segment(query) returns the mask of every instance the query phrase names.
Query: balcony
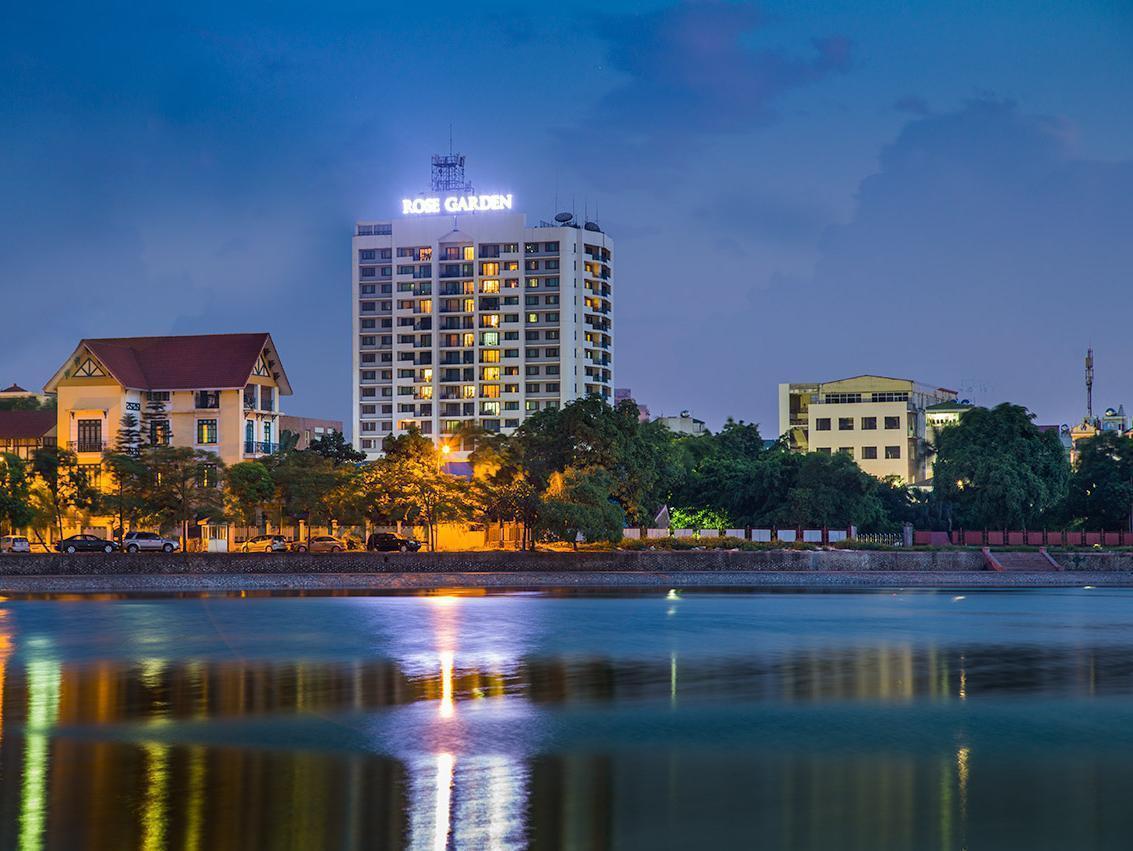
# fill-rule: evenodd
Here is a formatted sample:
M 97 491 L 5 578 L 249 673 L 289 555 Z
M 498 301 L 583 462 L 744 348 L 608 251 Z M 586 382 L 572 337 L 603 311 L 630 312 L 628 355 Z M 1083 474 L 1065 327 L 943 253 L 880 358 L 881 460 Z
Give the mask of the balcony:
M 70 441 L 67 445 L 69 450 L 78 453 L 101 453 L 107 450 L 107 442 L 96 439 L 82 439 L 77 441 Z
M 277 443 L 262 441 L 244 441 L 244 455 L 263 455 L 276 453 L 279 449 L 279 444 Z

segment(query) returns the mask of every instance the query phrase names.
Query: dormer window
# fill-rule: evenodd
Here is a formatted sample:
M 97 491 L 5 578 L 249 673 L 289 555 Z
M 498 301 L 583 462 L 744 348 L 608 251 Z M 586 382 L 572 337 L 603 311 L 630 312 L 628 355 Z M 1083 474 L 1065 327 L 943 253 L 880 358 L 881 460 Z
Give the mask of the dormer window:
M 220 406 L 220 395 L 219 391 L 195 391 L 195 407 L 198 409 L 218 409 Z
M 260 391 L 260 401 L 261 399 L 260 409 L 266 411 L 275 411 L 275 388 L 268 386 L 261 386 Z
M 243 406 L 245 410 L 255 410 L 257 406 L 257 385 L 251 384 L 244 387 L 243 398 Z

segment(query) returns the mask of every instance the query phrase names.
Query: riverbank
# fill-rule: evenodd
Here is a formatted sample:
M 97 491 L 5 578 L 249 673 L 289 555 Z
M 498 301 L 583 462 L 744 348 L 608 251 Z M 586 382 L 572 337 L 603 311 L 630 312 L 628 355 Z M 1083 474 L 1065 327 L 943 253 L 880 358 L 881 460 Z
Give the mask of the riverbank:
M 298 574 L 116 574 L 77 576 L 0 576 L 0 594 L 11 596 L 28 595 L 168 594 L 299 593 L 323 594 L 348 592 L 401 593 L 451 591 L 549 591 L 560 589 L 604 591 L 770 589 L 823 589 L 832 591 L 926 589 L 936 590 L 1055 588 L 1133 588 L 1133 573 L 1112 571 L 1102 572 L 997 573 L 993 572 L 918 573 L 877 571 L 868 573 L 841 571 L 806 572 L 760 571 L 674 571 L 650 573 L 628 572 L 527 571 L 522 573 L 500 572 L 342 574 L 338 573 Z

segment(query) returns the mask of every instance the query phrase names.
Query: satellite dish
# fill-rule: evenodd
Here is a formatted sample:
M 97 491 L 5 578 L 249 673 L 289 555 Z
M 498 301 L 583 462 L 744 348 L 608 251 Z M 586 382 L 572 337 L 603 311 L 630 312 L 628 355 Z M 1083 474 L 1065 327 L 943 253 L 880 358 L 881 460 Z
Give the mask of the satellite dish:
M 562 223 L 564 224 L 570 222 L 573 218 L 573 214 L 568 212 L 561 212 L 556 214 L 554 218 L 556 222 Z
M 601 230 L 597 223 L 592 221 L 587 221 L 584 225 L 584 229 L 588 231 L 601 232 Z

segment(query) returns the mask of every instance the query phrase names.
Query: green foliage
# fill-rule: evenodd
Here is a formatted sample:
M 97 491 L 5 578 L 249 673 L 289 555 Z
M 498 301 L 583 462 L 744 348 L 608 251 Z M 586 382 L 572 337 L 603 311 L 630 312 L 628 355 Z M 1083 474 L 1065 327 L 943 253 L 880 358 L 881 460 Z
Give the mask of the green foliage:
M 35 395 L 0 399 L 0 411 L 51 410 L 56 410 L 56 397 L 52 394 L 42 401 L 37 397 Z
M 135 527 L 143 514 L 147 513 L 148 493 L 152 480 L 148 466 L 140 455 L 141 436 L 138 419 L 132 412 L 122 415 L 114 447 L 103 454 L 103 467 L 110 475 L 109 486 L 99 496 L 99 509 L 115 517 L 118 543 L 128 529 Z
M 542 511 L 542 527 L 547 535 L 553 539 L 576 544 L 579 534 L 588 542 L 606 541 L 616 543 L 622 540 L 626 514 L 610 497 L 614 482 L 610 473 L 600 467 L 584 470 L 568 468 L 563 473 L 553 473 L 543 500 Z
M 878 493 L 881 486 L 878 480 L 864 473 L 850 457 L 841 453 L 828 454 L 807 453 L 798 457 L 797 472 L 793 483 L 787 492 L 785 502 L 776 517 L 780 526 L 798 525 L 812 527 L 844 528 L 853 525 L 865 530 L 876 530 L 888 525 L 889 521 Z
M 149 469 L 151 485 L 148 495 L 148 504 L 155 520 L 163 529 L 180 528 L 183 540 L 182 552 L 186 551 L 187 525 L 206 518 L 217 520 L 224 517 L 223 490 L 215 485 L 223 472 L 223 464 L 215 453 L 186 447 L 154 446 L 145 450 L 142 455 Z
M 956 425 L 942 431 L 939 436 L 934 469 L 934 499 L 944 501 L 950 508 L 954 524 L 967 528 L 1024 529 L 1033 528 L 1064 499 L 1069 477 L 1069 465 L 1057 433 L 1040 431 L 1033 423 L 1033 416 L 1023 407 L 1004 403 L 992 409 L 974 408 Z
M 284 514 L 295 520 L 306 520 L 309 524 L 329 520 L 327 497 L 338 483 L 334 462 L 319 454 L 307 451 L 293 451 L 283 456 L 270 472 Z
M 730 524 L 728 516 L 717 510 L 709 508 L 703 509 L 673 508 L 670 513 L 671 528 L 684 529 L 714 529 L 718 530 L 728 528 Z
M 33 457 L 32 468 L 40 486 L 33 491 L 32 508 L 37 517 L 32 522 L 36 528 L 53 528 L 60 540 L 63 536 L 63 519 L 70 514 L 88 512 L 97 505 L 98 493 L 77 462 L 77 457 L 72 451 L 53 446 L 46 446 L 37 450 Z
M 1066 502 L 1063 511 L 1065 518 L 1073 525 L 1093 530 L 1114 530 L 1128 528 L 1133 510 L 1133 437 L 1126 437 L 1113 432 L 1102 432 L 1097 435 L 1079 442 L 1077 465 L 1070 477 Z
M 30 483 L 26 463 L 16 455 L 3 453 L 0 456 L 0 532 L 10 531 L 31 525 L 34 515 L 31 505 Z
M 228 467 L 225 478 L 225 502 L 227 514 L 236 522 L 244 526 L 258 525 L 258 514 L 261 508 L 272 501 L 276 490 L 275 482 L 267 466 L 260 461 L 252 460 L 238 463 Z
M 309 451 L 333 461 L 336 465 L 351 463 L 360 463 L 366 460 L 366 454 L 357 450 L 347 441 L 341 432 L 333 431 L 311 441 Z

